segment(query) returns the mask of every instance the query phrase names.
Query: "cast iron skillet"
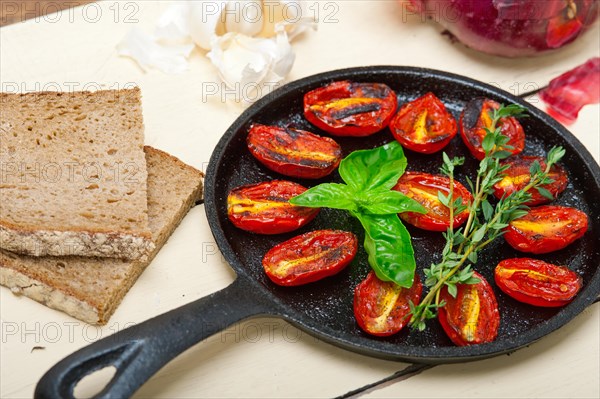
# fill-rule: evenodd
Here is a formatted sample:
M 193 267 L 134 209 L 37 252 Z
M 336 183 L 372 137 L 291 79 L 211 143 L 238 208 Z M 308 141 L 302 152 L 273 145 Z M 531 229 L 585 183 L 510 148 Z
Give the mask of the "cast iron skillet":
M 269 315 L 282 318 L 327 342 L 366 355 L 389 359 L 425 363 L 448 363 L 481 359 L 513 351 L 535 341 L 568 322 L 594 301 L 600 290 L 600 200 L 600 168 L 589 153 L 574 136 L 548 116 L 526 102 L 494 87 L 463 77 L 433 70 L 390 66 L 375 66 L 334 71 L 305 78 L 284 86 L 253 105 L 237 119 L 220 140 L 211 158 L 205 181 L 205 208 L 212 231 L 220 250 L 237 274 L 237 279 L 227 288 L 94 343 L 62 360 L 43 376 L 36 389 L 35 397 L 72 397 L 74 386 L 84 375 L 107 366 L 117 367 L 116 375 L 98 397 L 126 397 L 131 395 L 162 366 L 187 348 L 238 321 L 255 315 Z M 266 251 L 277 243 L 308 230 L 327 228 L 351 230 L 358 235 L 361 243 L 364 237 L 359 224 L 343 212 L 324 209 L 313 222 L 300 231 L 276 236 L 255 235 L 236 229 L 228 220 L 226 214 L 226 198 L 230 188 L 283 177 L 260 166 L 248 152 L 245 143 L 248 128 L 253 123 L 288 125 L 319 132 L 302 117 L 302 97 L 307 91 L 333 81 L 343 79 L 364 82 L 384 82 L 397 92 L 400 105 L 432 90 L 457 118 L 466 102 L 475 97 L 484 96 L 505 103 L 516 103 L 527 107 L 530 118 L 521 120 L 527 135 L 526 154 L 541 155 L 555 145 L 566 147 L 567 154 L 563 162 L 569 172 L 569 186 L 555 203 L 576 207 L 590 215 L 590 227 L 583 239 L 563 250 L 538 258 L 558 264 L 566 264 L 583 277 L 584 287 L 573 302 L 562 308 L 537 308 L 517 302 L 495 289 L 501 314 L 501 325 L 497 341 L 488 344 L 463 347 L 453 346 L 435 320 L 431 320 L 426 331 L 419 333 L 406 329 L 389 338 L 375 338 L 367 335 L 358 328 L 352 313 L 353 289 L 370 271 L 362 247 L 354 262 L 338 275 L 306 286 L 291 288 L 277 287 L 262 272 L 261 260 Z M 421 269 L 437 259 L 443 246 L 441 235 L 410 228 L 418 264 Z M 499 239 L 480 258 L 477 268 L 493 286 L 493 268 L 501 259 L 522 256 Z M 371 148 L 392 140 L 388 129 L 367 138 L 335 138 L 343 147 L 345 155 L 356 149 Z M 441 155 L 418 155 L 407 151 L 408 169 L 436 173 L 441 163 Z M 446 149 L 449 154 L 465 156 L 467 161 L 458 178 L 464 183 L 465 174 L 473 175 L 476 163 L 457 136 Z M 324 181 L 340 181 L 336 171 L 333 176 L 320 181 L 298 181 L 308 187 Z

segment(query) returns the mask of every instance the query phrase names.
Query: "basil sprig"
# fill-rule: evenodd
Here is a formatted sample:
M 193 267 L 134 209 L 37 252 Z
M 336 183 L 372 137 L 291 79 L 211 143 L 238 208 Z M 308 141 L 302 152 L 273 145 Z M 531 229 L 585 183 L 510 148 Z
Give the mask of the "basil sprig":
M 314 187 L 289 201 L 295 205 L 309 207 L 325 207 L 346 210 L 360 221 L 366 233 L 364 244 L 369 263 L 379 278 L 384 281 L 392 281 L 405 288 L 412 287 L 416 266 L 410 235 L 398 217 L 398 213 L 407 212 L 426 213 L 426 209 L 416 201 L 397 191 L 391 190 L 405 171 L 407 160 L 400 144 L 395 141 L 374 149 L 354 151 L 341 161 L 338 172 L 346 184 L 326 183 Z
M 380 280 L 387 281 L 392 281 L 403 287 L 410 288 L 413 283 L 416 265 L 411 239 L 408 231 L 396 214 L 379 215 L 363 214 L 354 214 L 360 221 L 365 231 L 364 247 L 368 255 L 368 261 Z M 421 210 L 419 205 L 415 209 Z

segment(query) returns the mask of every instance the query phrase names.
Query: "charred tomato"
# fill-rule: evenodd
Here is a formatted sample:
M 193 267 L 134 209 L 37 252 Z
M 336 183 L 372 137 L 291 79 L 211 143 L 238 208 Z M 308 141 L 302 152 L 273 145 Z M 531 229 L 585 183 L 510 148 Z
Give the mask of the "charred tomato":
M 291 198 L 305 192 L 306 188 L 296 183 L 282 180 L 273 181 L 243 186 L 231 190 L 227 199 L 227 210 L 229 220 L 238 228 L 255 233 L 266 234 L 278 234 L 293 231 L 303 226 L 312 220 L 318 213 L 320 209 L 295 206 L 288 202 Z
M 540 260 L 528 258 L 514 258 L 501 261 L 495 268 L 495 281 L 498 287 L 505 293 L 518 301 L 541 307 L 557 307 L 565 305 L 572 301 L 582 287 L 582 278 L 567 267 L 554 265 Z
M 388 336 L 399 332 L 410 320 L 410 303 L 417 305 L 420 300 L 422 289 L 422 284 L 417 274 L 411 288 L 403 288 L 392 282 L 385 282 L 379 279 L 372 270 L 367 276 L 355 289 L 354 302 L 354 314 L 360 328 L 371 335 L 380 336 Z
M 482 147 L 482 143 L 487 133 L 485 128 L 491 128 L 492 120 L 491 112 L 495 109 L 499 108 L 500 104 L 493 100 L 482 98 L 476 98 L 468 102 L 461 115 L 459 123 L 461 137 L 471 153 L 476 159 L 481 160 L 485 157 L 485 152 Z M 505 117 L 500 119 L 498 124 L 501 129 L 502 134 L 509 138 L 507 145 L 512 146 L 512 149 L 505 149 L 514 155 L 523 151 L 525 144 L 525 136 L 523 128 L 517 119 L 513 117 Z
M 438 310 L 438 319 L 443 329 L 454 344 L 461 346 L 491 342 L 495 340 L 498 332 L 500 317 L 496 298 L 490 285 L 481 275 L 475 272 L 473 276 L 479 279 L 479 283 L 473 284 L 458 283 L 456 297 L 451 296 L 446 285 L 440 293 L 440 298 L 446 304 Z
M 536 160 L 544 171 L 546 167 L 545 158 L 532 156 L 518 156 L 520 157 L 511 158 L 503 162 L 502 165 L 509 165 L 509 167 L 504 173 L 504 178 L 499 182 L 494 185 L 494 195 L 499 199 L 512 193 L 524 189 L 529 184 L 531 177 L 530 168 Z M 568 178 L 567 173 L 561 165 L 554 164 L 547 175 L 554 181 L 541 187 L 545 189 L 555 198 L 559 194 L 567 188 Z M 532 198 L 525 205 L 532 206 L 546 203 L 552 201 L 535 190 L 536 189 L 528 191 Z
M 432 93 L 428 93 L 413 101 L 402 106 L 399 111 L 390 123 L 390 130 L 397 141 L 401 143 L 404 147 L 414 151 L 426 154 L 434 153 L 444 148 L 457 133 L 457 124 L 454 118 L 446 109 L 443 103 Z
M 399 215 L 401 219 L 417 227 L 431 231 L 446 231 L 450 226 L 450 215 L 449 208 L 443 204 L 438 197 L 438 191 L 447 196 L 450 191 L 450 179 L 441 175 L 433 175 L 425 173 L 413 172 L 406 172 L 399 180 L 394 189 L 417 201 L 427 209 L 427 213 L 423 214 L 411 212 L 406 212 Z M 462 198 L 462 204 L 466 205 L 474 199 L 471 194 L 462 184 L 455 180 L 453 186 L 453 198 Z M 468 211 L 466 210 L 453 216 L 453 226 L 457 227 L 463 224 L 468 217 Z
M 532 209 L 523 217 L 513 220 L 506 229 L 504 236 L 507 243 L 517 250 L 528 253 L 541 254 L 558 250 L 564 248 L 583 236 L 588 229 L 588 219 L 585 213 L 574 208 L 558 206 L 544 205 Z
M 397 107 L 397 96 L 387 85 L 378 83 L 358 83 L 347 81 L 338 81 L 306 93 L 304 97 L 304 114 L 307 120 L 317 127 L 333 135 L 340 136 L 367 136 L 377 132 L 387 127 Z
M 350 232 L 331 230 L 319 230 L 309 232 L 295 237 L 277 245 L 267 252 L 263 259 L 262 264 L 267 276 L 275 283 L 282 286 L 296 286 L 316 281 L 335 274 L 345 268 L 355 257 L 358 247 L 358 242 L 356 236 Z
M 292 128 L 285 128 L 274 126 L 268 126 L 260 124 L 252 124 L 247 137 L 247 144 L 250 151 L 255 158 L 269 169 L 290 177 L 313 179 L 321 178 L 331 173 L 340 163 L 342 156 L 342 149 L 333 139 L 319 136 L 309 132 Z

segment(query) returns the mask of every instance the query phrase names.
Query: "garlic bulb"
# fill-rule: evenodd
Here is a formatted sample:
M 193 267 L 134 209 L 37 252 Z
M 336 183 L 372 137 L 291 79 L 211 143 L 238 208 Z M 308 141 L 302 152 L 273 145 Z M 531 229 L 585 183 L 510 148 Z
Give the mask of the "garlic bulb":
M 160 17 L 153 35 L 149 35 L 137 30 L 132 30 L 118 46 L 119 54 L 133 58 L 143 69 L 156 68 L 168 73 L 178 73 L 187 69 L 187 58 L 195 45 L 207 51 L 206 55 L 217 69 L 219 76 L 229 88 L 251 85 L 273 87 L 289 73 L 295 58 L 290 42 L 295 37 L 308 29 L 316 29 L 317 23 L 305 0 L 230 0 L 224 1 L 204 0 L 202 1 L 179 1 L 170 5 Z

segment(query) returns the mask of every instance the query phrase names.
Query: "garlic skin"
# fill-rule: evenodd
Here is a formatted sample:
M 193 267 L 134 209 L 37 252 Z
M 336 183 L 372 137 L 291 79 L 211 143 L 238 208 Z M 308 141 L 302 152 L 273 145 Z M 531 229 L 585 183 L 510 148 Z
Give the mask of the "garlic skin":
M 316 30 L 317 24 L 314 14 L 309 11 L 307 0 L 287 0 L 283 1 L 265 0 L 229 0 L 225 1 L 204 0 L 200 1 L 174 1 L 159 18 L 154 34 L 149 35 L 134 28 L 117 47 L 119 54 L 133 58 L 144 70 L 155 68 L 167 73 L 181 73 L 187 69 L 187 59 L 195 45 L 206 51 L 206 55 L 217 69 L 219 76 L 228 88 L 242 88 L 253 85 L 264 94 L 274 87 L 286 77 L 292 68 L 295 58 L 290 41 L 307 30 Z
M 239 33 L 231 32 L 216 38 L 212 44 L 212 49 L 207 55 L 219 72 L 219 76 L 229 89 L 233 89 L 242 93 L 242 102 L 252 102 L 271 91 L 283 80 L 291 70 L 295 57 L 284 29 L 280 29 L 275 39 L 253 38 Z
M 178 1 L 171 4 L 163 13 L 159 18 L 154 32 L 157 37 L 163 40 L 174 41 L 179 41 L 183 40 L 192 42 L 191 38 L 189 35 L 190 30 L 189 3 L 182 1 Z
M 171 73 L 175 74 L 185 72 L 188 68 L 188 64 L 187 59 L 194 48 L 194 44 L 178 44 L 165 45 L 158 42 L 155 37 L 135 28 L 134 27 L 118 45 L 117 48 L 119 55 L 130 57 L 136 60 L 139 66 L 145 71 L 151 68 L 155 68 L 167 73 Z

